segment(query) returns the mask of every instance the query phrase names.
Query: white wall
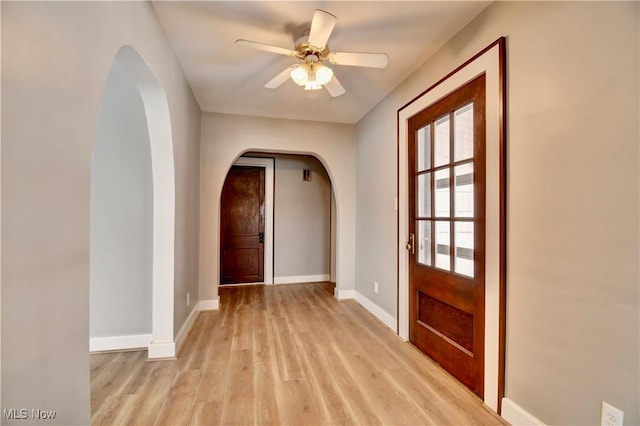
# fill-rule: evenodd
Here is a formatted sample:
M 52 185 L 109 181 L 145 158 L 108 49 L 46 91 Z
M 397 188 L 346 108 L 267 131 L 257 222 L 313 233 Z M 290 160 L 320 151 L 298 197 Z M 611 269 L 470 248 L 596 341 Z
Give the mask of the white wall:
M 508 268 L 506 396 L 546 424 L 600 424 L 600 401 L 604 400 L 625 411 L 625 424 L 639 424 L 639 268 L 639 89 L 639 3 L 525 2 L 495 2 L 490 6 L 358 123 L 356 133 L 357 198 L 356 289 L 388 314 L 396 315 L 396 217 L 393 209 L 397 183 L 396 154 L 396 112 L 403 105 L 499 37 L 507 35 L 508 101 Z M 372 293 L 372 280 L 380 281 L 380 293 Z
M 238 156 L 249 151 L 308 154 L 313 155 L 321 161 L 331 180 L 337 204 L 337 287 L 340 292 L 339 297 L 349 297 L 354 288 L 355 238 L 355 154 L 353 125 L 272 119 L 213 113 L 203 113 L 202 118 L 202 155 L 200 244 L 200 296 L 202 300 L 217 299 L 219 278 L 219 207 L 221 189 L 228 170 Z
M 56 420 L 46 424 L 89 424 L 89 222 L 91 158 L 100 102 L 110 68 L 117 52 L 124 45 L 132 45 L 141 55 L 166 91 L 170 110 L 175 169 L 176 216 L 175 233 L 175 333 L 188 314 L 185 298 L 187 290 L 197 301 L 200 112 L 150 3 L 138 2 L 2 2 L 2 242 L 2 408 L 27 407 L 57 410 Z
M 152 258 L 152 237 L 153 211 L 150 143 L 143 103 L 135 83 L 122 66 L 116 61 L 110 71 L 100 107 L 91 173 L 90 268 L 90 337 L 110 337 L 130 335 L 151 334 Z
M 274 256 L 274 283 L 286 281 L 291 282 L 293 277 L 310 277 L 305 280 L 318 280 L 322 277 L 330 278 L 330 210 L 331 184 L 325 169 L 317 159 L 307 156 L 291 156 L 277 155 L 275 160 L 274 241 L 275 245 Z M 312 170 L 312 181 L 303 181 L 303 169 Z

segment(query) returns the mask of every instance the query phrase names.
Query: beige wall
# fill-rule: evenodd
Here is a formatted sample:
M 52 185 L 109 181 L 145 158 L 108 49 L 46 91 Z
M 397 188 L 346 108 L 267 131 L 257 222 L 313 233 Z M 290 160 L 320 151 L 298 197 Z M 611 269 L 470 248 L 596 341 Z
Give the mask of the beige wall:
M 315 157 L 303 156 L 275 155 L 274 217 L 274 282 L 285 280 L 290 281 L 290 277 L 330 276 L 330 245 L 331 183 L 323 165 Z M 302 177 L 304 169 L 312 170 L 312 181 L 304 181 Z
M 390 314 L 396 314 L 396 225 L 393 205 L 396 194 L 396 153 L 396 110 L 500 36 L 507 36 L 508 100 L 508 292 L 506 396 L 546 424 L 599 424 L 602 399 L 625 411 L 625 424 L 639 424 L 639 270 L 639 166 L 638 3 L 526 2 L 495 2 L 358 123 L 356 132 L 357 176 L 356 290 Z M 372 293 L 372 280 L 380 281 L 380 294 Z
M 402 105 L 501 35 L 508 36 L 508 123 L 509 163 L 507 396 L 547 424 L 598 424 L 601 399 L 625 410 L 625 424 L 639 424 L 638 282 L 639 235 L 638 3 L 495 2 L 375 108 L 357 126 L 277 120 L 215 114 L 201 114 L 149 3 L 20 3 L 2 2 L 2 334 L 2 406 L 57 409 L 59 425 L 89 423 L 88 293 L 89 285 L 89 186 L 90 164 L 100 99 L 113 58 L 122 44 L 134 45 L 166 90 L 171 113 L 176 173 L 175 319 L 176 331 L 189 313 L 183 297 L 190 290 L 193 300 L 217 298 L 217 229 L 219 192 L 226 172 L 236 157 L 247 150 L 318 153 L 336 186 L 338 210 L 338 283 L 347 294 L 355 288 L 391 315 L 396 310 L 396 111 Z M 202 261 L 198 285 L 198 234 Z M 380 293 L 373 293 L 371 281 L 380 282 Z M 198 189 L 202 154 L 202 193 Z
M 89 237 L 90 169 L 100 101 L 114 57 L 122 45 L 132 45 L 144 59 L 166 91 L 170 110 L 175 169 L 176 208 L 175 243 L 175 333 L 188 316 L 184 295 L 188 291 L 197 296 L 200 112 L 150 3 L 137 2 L 58 2 L 20 3 L 2 2 L 2 275 L 2 408 L 37 408 L 57 411 L 56 420 L 47 424 L 89 424 Z

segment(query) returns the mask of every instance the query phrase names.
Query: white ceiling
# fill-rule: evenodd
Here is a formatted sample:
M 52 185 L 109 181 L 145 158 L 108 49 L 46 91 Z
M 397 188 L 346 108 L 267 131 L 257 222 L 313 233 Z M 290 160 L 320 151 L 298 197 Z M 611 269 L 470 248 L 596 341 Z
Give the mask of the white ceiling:
M 176 53 L 202 111 L 282 118 L 350 123 L 356 123 L 413 71 L 488 5 L 489 1 L 372 1 L 295 1 L 291 2 L 245 1 L 226 2 L 214 1 L 155 1 L 153 5 Z M 241 38 L 293 49 L 295 36 L 305 27 L 309 28 L 314 9 L 322 9 L 337 16 L 337 23 L 328 44 L 331 51 L 364 52 L 379 52 L 388 54 L 389 63 L 386 69 L 376 69 L 330 65 L 346 90 L 346 94 L 332 99 L 326 90 L 306 91 L 289 80 L 276 90 L 264 89 L 265 84 L 288 66 L 297 62 L 295 58 L 235 46 L 234 41 Z

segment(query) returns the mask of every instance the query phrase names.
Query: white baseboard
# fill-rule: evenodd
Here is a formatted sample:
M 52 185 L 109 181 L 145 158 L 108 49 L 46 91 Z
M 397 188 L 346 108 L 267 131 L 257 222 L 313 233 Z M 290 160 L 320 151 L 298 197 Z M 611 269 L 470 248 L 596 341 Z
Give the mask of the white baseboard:
M 341 300 L 354 299 L 355 297 L 355 290 L 337 290 L 337 287 L 334 291 L 334 296 L 335 296 L 337 300 Z
M 219 303 L 219 299 L 212 299 L 210 300 L 200 300 L 197 305 L 197 309 L 200 311 L 219 310 L 220 306 Z
M 295 284 L 302 283 L 319 282 L 330 281 L 330 274 L 322 274 L 320 275 L 295 276 L 274 277 L 274 284 Z
M 138 335 L 126 335 L 120 336 L 98 337 L 90 338 L 90 352 L 112 351 L 136 349 L 146 349 L 152 339 L 152 334 L 140 334 Z
M 202 311 L 219 310 L 219 299 L 212 299 L 208 300 L 201 300 L 197 302 L 186 320 L 180 330 L 175 340 L 177 350 L 176 354 L 180 352 L 186 338 L 193 327 L 194 326 L 200 312 Z
M 518 405 L 513 401 L 506 397 L 502 399 L 502 407 L 501 416 L 513 426 L 544 426 L 544 423 Z
M 175 359 L 176 355 L 176 346 L 174 341 L 158 342 L 152 342 L 148 346 L 148 360 L 157 359 Z
M 397 329 L 397 319 L 385 311 L 369 299 L 357 291 L 355 291 L 355 300 L 385 325 L 389 328 L 395 333 Z
M 200 311 L 198 308 L 200 303 L 201 302 L 197 302 L 194 306 L 192 310 L 187 318 L 183 324 L 175 339 L 176 355 L 180 351 L 185 340 L 191 329 L 195 323 Z
M 148 349 L 148 359 L 161 359 L 174 358 L 183 345 L 186 338 L 195 323 L 200 311 L 219 310 L 219 299 L 212 299 L 210 300 L 201 300 L 196 304 L 183 324 L 174 342 L 152 342 L 152 334 L 117 336 L 94 338 L 90 338 L 90 352 L 114 351 L 136 349 Z

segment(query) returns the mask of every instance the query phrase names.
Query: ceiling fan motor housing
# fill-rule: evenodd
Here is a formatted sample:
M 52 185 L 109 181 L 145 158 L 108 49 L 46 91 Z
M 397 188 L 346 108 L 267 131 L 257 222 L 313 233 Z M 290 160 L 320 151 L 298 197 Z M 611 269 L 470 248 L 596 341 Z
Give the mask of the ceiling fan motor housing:
M 308 63 L 315 62 L 321 62 L 328 59 L 330 51 L 327 46 L 320 48 L 311 45 L 307 42 L 303 42 L 295 46 L 296 57 L 303 61 Z

